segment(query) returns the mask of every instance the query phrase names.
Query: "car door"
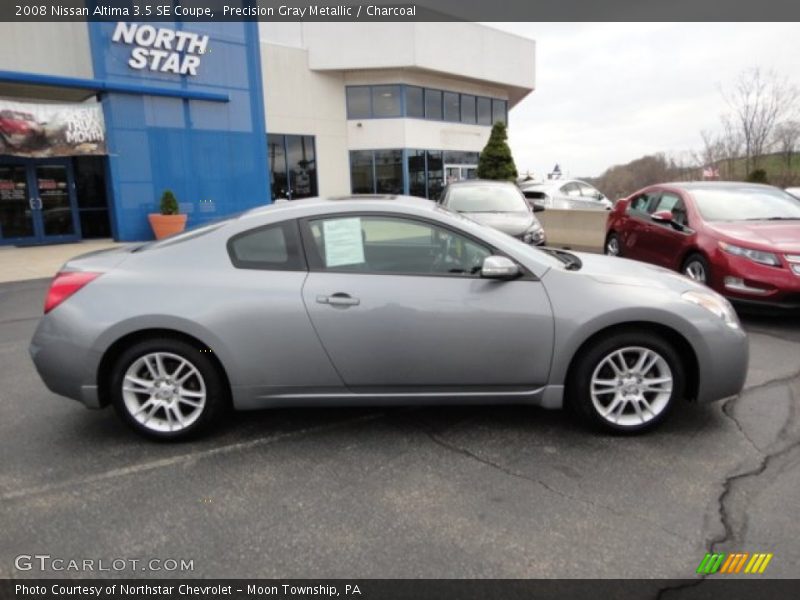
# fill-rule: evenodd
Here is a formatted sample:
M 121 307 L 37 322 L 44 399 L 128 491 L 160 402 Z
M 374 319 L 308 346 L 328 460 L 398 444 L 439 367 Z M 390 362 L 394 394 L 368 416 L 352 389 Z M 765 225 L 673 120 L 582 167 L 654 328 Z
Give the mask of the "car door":
M 656 258 L 652 255 L 652 246 L 649 242 L 649 238 L 655 227 L 650 216 L 660 197 L 660 191 L 652 190 L 637 195 L 630 201 L 626 209 L 624 224 L 620 232 L 623 256 L 633 259 L 652 263 Z
M 543 385 L 547 380 L 553 345 L 553 321 L 550 305 L 542 285 L 532 275 L 509 281 L 481 279 L 479 272 L 483 259 L 495 252 L 490 246 L 438 222 L 378 213 L 333 215 L 304 221 L 302 228 L 310 272 L 303 289 L 305 306 L 322 343 L 343 380 L 352 391 L 423 393 L 455 391 L 513 391 Z
M 674 223 L 651 222 L 647 235 L 642 241 L 646 255 L 650 257 L 648 261 L 660 266 L 676 269 L 676 260 L 683 255 L 683 250 L 690 236 L 693 232 L 689 227 L 688 218 L 685 203 L 677 193 L 664 191 L 660 196 L 657 203 L 650 209 L 650 214 L 661 211 L 669 211 L 673 213 Z
M 559 188 L 559 196 L 563 204 L 560 208 L 573 209 L 578 209 L 583 208 L 583 201 L 580 189 L 577 183 L 573 182 L 569 182 Z
M 606 206 L 601 202 L 602 194 L 595 188 L 585 183 L 579 182 L 578 185 L 581 191 L 581 195 L 583 203 L 583 208 L 594 210 L 605 210 Z

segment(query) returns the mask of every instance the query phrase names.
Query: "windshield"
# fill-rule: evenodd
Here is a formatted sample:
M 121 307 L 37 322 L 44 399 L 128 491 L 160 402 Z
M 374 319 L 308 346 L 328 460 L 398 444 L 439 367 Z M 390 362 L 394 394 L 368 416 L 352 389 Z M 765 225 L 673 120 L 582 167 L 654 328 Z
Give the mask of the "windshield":
M 528 208 L 526 202 L 518 189 L 512 186 L 486 185 L 469 185 L 467 186 L 455 186 L 448 192 L 447 207 L 455 211 L 468 213 L 477 212 L 527 212 Z
M 699 211 L 705 220 L 712 221 L 773 220 L 783 220 L 800 219 L 800 201 L 779 189 L 756 187 L 743 187 L 731 189 L 693 189 L 692 193 Z

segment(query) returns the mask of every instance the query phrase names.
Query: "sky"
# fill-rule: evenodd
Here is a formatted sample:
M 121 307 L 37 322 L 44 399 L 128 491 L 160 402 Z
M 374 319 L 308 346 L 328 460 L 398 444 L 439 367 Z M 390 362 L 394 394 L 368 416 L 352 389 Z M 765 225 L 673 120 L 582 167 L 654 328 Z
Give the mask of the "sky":
M 612 165 L 623 164 L 644 155 L 662 152 L 675 155 L 702 148 L 701 131 L 720 129 L 720 114 L 728 109 L 720 89 L 731 89 L 741 70 L 756 66 L 774 71 L 800 87 L 800 23 L 493 23 L 489 25 L 536 40 L 536 90 L 511 110 L 509 118 L 509 142 L 519 171 L 542 177 L 558 163 L 565 175 L 595 177 Z

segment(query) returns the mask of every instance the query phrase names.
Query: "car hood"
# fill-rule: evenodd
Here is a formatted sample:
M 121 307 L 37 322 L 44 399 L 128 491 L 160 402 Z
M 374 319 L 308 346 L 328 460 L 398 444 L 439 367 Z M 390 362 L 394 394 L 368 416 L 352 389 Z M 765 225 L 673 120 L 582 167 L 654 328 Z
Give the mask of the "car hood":
M 732 243 L 741 242 L 747 244 L 753 244 L 770 247 L 768 249 L 789 252 L 800 252 L 800 220 L 787 220 L 786 221 L 718 222 L 709 223 L 707 226 Z
M 695 289 L 710 291 L 709 289 L 676 272 L 646 263 L 621 258 L 595 254 L 570 252 L 582 260 L 582 268 L 576 272 L 606 284 L 666 289 L 681 293 L 688 290 Z
M 520 236 L 539 221 L 530 213 L 515 212 L 501 213 L 483 213 L 471 212 L 469 213 L 461 213 L 466 217 L 481 224 L 488 226 L 513 236 Z

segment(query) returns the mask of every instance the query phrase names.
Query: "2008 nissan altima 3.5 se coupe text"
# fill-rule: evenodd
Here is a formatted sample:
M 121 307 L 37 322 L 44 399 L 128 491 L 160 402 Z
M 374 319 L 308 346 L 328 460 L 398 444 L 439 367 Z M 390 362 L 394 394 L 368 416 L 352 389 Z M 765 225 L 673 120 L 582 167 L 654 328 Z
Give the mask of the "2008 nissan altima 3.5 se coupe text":
M 279 203 L 159 241 L 92 253 L 70 260 L 53 279 L 29 353 L 48 388 L 96 409 L 111 404 L 136 431 L 154 438 L 179 439 L 208 430 L 226 408 L 251 409 L 282 406 L 477 403 L 521 403 L 553 408 L 568 407 L 591 426 L 628 434 L 653 428 L 673 410 L 687 409 L 686 401 L 707 402 L 737 394 L 743 386 L 748 360 L 747 338 L 727 299 L 687 278 L 661 268 L 622 259 L 534 247 L 425 200 L 396 196 L 358 196 Z

